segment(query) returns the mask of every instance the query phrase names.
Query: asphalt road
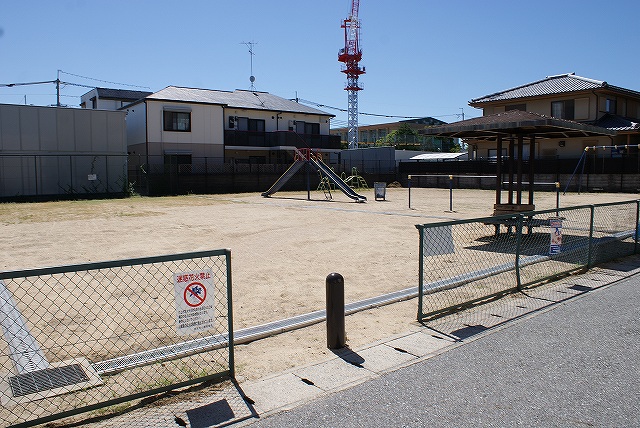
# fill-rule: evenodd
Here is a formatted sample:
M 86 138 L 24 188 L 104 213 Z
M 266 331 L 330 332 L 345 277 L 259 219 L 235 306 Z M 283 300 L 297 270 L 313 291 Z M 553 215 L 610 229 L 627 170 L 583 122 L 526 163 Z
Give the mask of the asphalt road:
M 636 275 L 619 282 L 556 305 L 545 311 L 488 332 L 467 343 L 439 355 L 297 408 L 256 421 L 252 426 L 271 427 L 485 427 L 539 426 L 550 427 L 640 427 L 640 276 Z

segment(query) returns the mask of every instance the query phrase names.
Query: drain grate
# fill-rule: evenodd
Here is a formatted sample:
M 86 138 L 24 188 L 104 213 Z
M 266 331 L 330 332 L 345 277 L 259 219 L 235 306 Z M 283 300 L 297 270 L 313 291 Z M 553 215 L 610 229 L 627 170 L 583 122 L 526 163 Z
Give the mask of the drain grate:
M 90 380 L 80 364 L 73 364 L 65 366 L 34 371 L 14 376 L 9 378 L 9 383 L 13 397 L 19 397 L 44 391 L 67 386 Z

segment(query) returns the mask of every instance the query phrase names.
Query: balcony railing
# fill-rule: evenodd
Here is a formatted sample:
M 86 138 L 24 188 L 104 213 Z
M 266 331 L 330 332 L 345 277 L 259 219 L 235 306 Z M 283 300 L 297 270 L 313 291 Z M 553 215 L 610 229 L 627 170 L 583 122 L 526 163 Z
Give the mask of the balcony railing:
M 305 134 L 300 134 L 290 131 L 263 132 L 249 131 L 225 130 L 225 146 L 265 147 L 290 146 L 301 148 L 340 149 L 340 137 L 333 135 Z

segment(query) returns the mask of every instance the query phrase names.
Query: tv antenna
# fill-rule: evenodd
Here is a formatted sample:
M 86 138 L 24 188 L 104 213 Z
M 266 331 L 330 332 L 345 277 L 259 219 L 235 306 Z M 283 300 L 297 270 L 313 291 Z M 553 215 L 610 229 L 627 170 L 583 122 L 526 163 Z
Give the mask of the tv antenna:
M 244 44 L 248 47 L 250 56 L 250 70 L 251 74 L 249 79 L 251 84 L 250 89 L 251 91 L 255 91 L 255 87 L 254 84 L 255 80 L 255 76 L 253 74 L 253 56 L 255 55 L 253 51 L 253 47 L 258 43 L 256 42 L 250 41 L 252 42 L 242 42 L 242 44 Z

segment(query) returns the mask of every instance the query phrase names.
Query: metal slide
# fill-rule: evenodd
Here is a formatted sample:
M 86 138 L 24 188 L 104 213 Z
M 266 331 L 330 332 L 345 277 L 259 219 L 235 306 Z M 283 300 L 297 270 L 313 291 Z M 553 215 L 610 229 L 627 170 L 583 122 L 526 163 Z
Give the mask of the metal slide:
M 295 161 L 275 183 L 266 191 L 261 194 L 262 196 L 267 197 L 281 189 L 281 188 L 306 162 L 306 160 L 301 159 Z
M 357 193 L 343 180 L 332 170 L 323 162 L 319 159 L 315 159 L 312 157 L 309 161 L 319 170 L 329 178 L 345 195 L 354 200 L 358 202 L 366 202 L 367 198 L 364 196 Z

